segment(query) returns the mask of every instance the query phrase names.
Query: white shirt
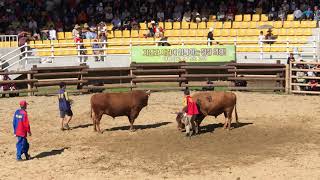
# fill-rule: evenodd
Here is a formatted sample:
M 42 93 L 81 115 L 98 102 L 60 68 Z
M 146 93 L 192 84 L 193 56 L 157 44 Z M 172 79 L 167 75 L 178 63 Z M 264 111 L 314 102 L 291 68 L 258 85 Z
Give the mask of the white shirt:
M 295 10 L 294 13 L 294 17 L 297 18 L 303 17 L 301 16 L 303 15 L 302 11 L 298 9 L 299 10 Z
M 52 29 L 50 30 L 49 31 L 49 39 L 54 40 L 58 39 L 56 37 L 56 30 Z
M 263 36 L 265 35 L 259 35 L 258 40 L 259 38 L 259 44 L 262 44 L 265 37 Z

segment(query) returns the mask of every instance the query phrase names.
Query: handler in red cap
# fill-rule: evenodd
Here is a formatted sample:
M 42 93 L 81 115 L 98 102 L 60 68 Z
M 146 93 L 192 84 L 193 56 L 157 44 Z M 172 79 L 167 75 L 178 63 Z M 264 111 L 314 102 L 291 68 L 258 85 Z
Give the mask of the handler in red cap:
M 14 134 L 17 138 L 17 142 L 16 146 L 17 152 L 16 157 L 18 162 L 22 160 L 21 155 L 24 154 L 25 154 L 26 160 L 28 160 L 30 159 L 30 155 L 28 153 L 29 148 L 29 144 L 27 139 L 27 135 L 28 133 L 30 137 L 31 135 L 31 133 L 30 126 L 26 110 L 28 105 L 26 101 L 25 100 L 21 100 L 19 104 L 20 104 L 20 109 L 17 110 L 14 115 L 13 120 L 13 124 Z

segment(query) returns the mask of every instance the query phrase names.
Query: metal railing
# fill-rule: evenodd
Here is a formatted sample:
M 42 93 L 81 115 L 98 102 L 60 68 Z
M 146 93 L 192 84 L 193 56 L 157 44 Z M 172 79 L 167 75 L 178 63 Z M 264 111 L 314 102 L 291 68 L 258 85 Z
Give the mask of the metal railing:
M 56 58 L 69 56 L 81 58 L 88 57 L 96 57 L 98 56 L 105 57 L 109 56 L 108 50 L 123 50 L 127 52 L 122 54 L 129 54 L 129 58 L 131 59 L 132 47 L 145 45 L 150 46 L 158 46 L 159 43 L 167 42 L 174 45 L 188 46 L 191 45 L 205 45 L 209 46 L 218 44 L 221 45 L 234 45 L 238 51 L 242 48 L 255 48 L 256 52 L 248 52 L 242 51 L 242 53 L 250 54 L 255 53 L 260 55 L 258 60 L 266 60 L 269 58 L 264 58 L 264 54 L 270 53 L 270 51 L 265 51 L 265 48 L 279 48 L 284 51 L 277 51 L 277 53 L 284 53 L 288 57 L 290 53 L 312 56 L 312 60 L 317 61 L 319 60 L 318 53 L 319 39 L 315 37 L 311 40 L 305 41 L 305 44 L 296 46 L 297 40 L 266 40 L 262 43 L 258 40 L 246 40 L 235 38 L 232 40 L 187 40 L 183 39 L 177 40 L 170 40 L 170 38 L 166 41 L 155 40 L 135 41 L 121 42 L 112 41 L 100 42 L 65 43 L 53 43 L 52 40 L 50 44 L 26 44 L 16 49 L 1 57 L 0 58 L 0 68 L 4 64 L 19 56 L 18 62 L 11 63 L 5 68 L 7 69 L 20 62 L 26 60 L 26 64 L 29 59 L 39 58 L 39 53 L 44 52 L 48 53 L 45 55 L 41 55 L 41 57 L 46 57 L 51 59 L 52 61 Z M 21 51 L 22 52 L 6 60 L 3 60 L 7 57 L 17 51 Z M 89 49 L 92 51 L 97 51 L 97 54 L 91 53 L 84 54 L 83 51 L 88 51 Z M 99 44 L 100 48 L 93 48 L 92 44 Z M 273 44 L 266 44 L 271 43 Z

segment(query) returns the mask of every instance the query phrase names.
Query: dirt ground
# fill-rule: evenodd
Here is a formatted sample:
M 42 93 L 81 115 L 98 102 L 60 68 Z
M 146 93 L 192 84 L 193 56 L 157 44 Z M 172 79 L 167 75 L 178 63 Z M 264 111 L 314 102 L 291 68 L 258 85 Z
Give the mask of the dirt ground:
M 137 131 L 133 132 L 128 131 L 129 125 L 127 118 L 121 117 L 114 119 L 104 116 L 100 127 L 105 130 L 103 134 L 94 133 L 89 113 L 89 100 L 92 95 L 73 96 L 74 103 L 73 108 L 75 115 L 71 124 L 72 130 L 63 132 L 59 130 L 59 121 L 56 97 L 30 97 L 26 98 L 30 105 L 28 110 L 33 136 L 29 137 L 30 147 L 30 154 L 34 157 L 31 161 L 15 162 L 15 146 L 16 140 L 12 132 L 12 116 L 21 98 L 0 98 L 0 115 L 1 119 L 0 128 L 0 179 L 16 179 L 20 178 L 29 179 L 231 179 L 235 180 L 246 179 L 320 179 L 320 96 L 302 96 L 250 93 L 236 93 L 238 97 L 238 113 L 241 126 L 230 131 L 222 129 L 223 117 L 208 117 L 203 121 L 201 134 L 190 139 L 176 129 L 175 117 L 172 113 L 181 108 L 182 92 L 164 92 L 162 93 L 153 93 L 149 100 L 149 106 L 141 111 L 140 115 L 135 123 Z

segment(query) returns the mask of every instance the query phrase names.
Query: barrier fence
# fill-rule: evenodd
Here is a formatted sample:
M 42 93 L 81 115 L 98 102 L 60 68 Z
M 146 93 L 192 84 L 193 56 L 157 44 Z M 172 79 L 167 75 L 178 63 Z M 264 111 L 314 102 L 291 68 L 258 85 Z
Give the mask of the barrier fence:
M 72 92 L 77 93 L 100 92 L 106 89 L 123 88 L 127 88 L 133 90 L 149 89 L 154 91 L 177 90 L 182 90 L 186 88 L 199 87 L 199 88 L 212 86 L 215 87 L 220 87 L 226 90 L 264 91 L 275 91 L 288 92 L 287 73 L 288 69 L 285 65 L 279 64 L 258 64 L 236 63 L 212 64 L 196 64 L 181 62 L 177 63 L 132 63 L 131 67 L 113 68 L 90 68 L 84 64 L 77 66 L 55 67 L 39 67 L 35 66 L 29 71 L 1 72 L 0 75 L 10 75 L 17 74 L 21 76 L 14 80 L 0 80 L 1 85 L 12 83 L 18 84 L 19 90 L 11 91 L 0 91 L 0 94 L 25 93 L 29 95 L 42 95 L 50 94 L 52 93 L 42 92 L 38 88 L 57 86 L 62 82 L 77 87 Z

